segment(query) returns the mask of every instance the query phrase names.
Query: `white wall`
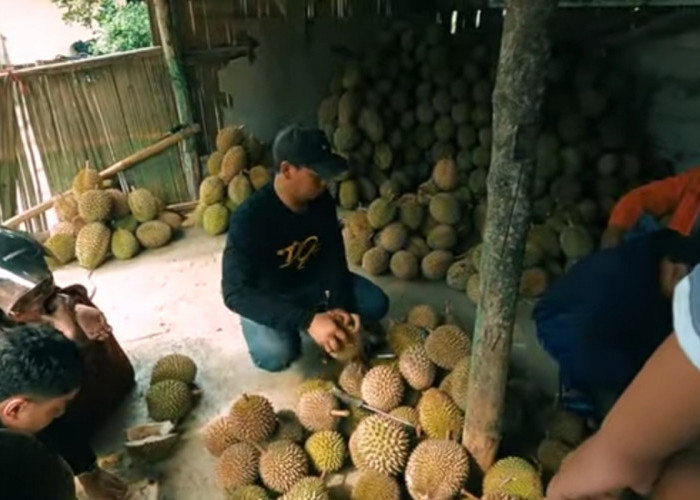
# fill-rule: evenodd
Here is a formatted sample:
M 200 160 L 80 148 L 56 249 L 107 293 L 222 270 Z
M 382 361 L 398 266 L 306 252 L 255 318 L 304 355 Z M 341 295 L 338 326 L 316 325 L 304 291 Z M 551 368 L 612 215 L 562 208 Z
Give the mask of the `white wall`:
M 71 55 L 70 46 L 73 42 L 81 39 L 85 40 L 92 37 L 90 30 L 76 25 L 67 25 L 61 18 L 61 11 L 49 0 L 0 0 L 0 34 L 4 37 L 11 64 L 22 64 L 31 63 L 37 60 L 48 60 L 53 59 L 58 55 Z

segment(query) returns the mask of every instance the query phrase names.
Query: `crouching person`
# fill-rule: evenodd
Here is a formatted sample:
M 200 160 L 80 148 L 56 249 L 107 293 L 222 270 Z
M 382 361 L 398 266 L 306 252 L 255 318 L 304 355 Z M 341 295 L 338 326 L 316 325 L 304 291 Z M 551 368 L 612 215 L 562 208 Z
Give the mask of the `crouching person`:
M 126 487 L 119 479 L 100 469 L 97 465 L 95 456 L 88 442 L 75 426 L 61 418 L 80 390 L 85 378 L 85 369 L 79 346 L 48 324 L 27 324 L 0 330 L 0 425 L 4 430 L 35 435 L 50 448 L 60 454 L 69 465 L 90 499 L 113 500 L 124 498 Z M 3 496 L 2 498 L 25 498 L 21 497 Z
M 343 346 L 349 331 L 359 330 L 361 324 L 367 327 L 383 318 L 388 311 L 388 297 L 369 280 L 349 272 L 334 200 L 325 184 L 348 169 L 345 160 L 332 153 L 328 141 L 320 130 L 291 125 L 278 134 L 273 145 L 273 157 L 276 173 L 273 181 L 255 193 L 236 209 L 231 218 L 222 263 L 223 270 L 222 285 L 224 302 L 229 309 L 240 315 L 243 334 L 253 361 L 259 367 L 268 371 L 279 371 L 288 367 L 301 353 L 301 334 L 307 332 L 319 346 L 331 354 Z

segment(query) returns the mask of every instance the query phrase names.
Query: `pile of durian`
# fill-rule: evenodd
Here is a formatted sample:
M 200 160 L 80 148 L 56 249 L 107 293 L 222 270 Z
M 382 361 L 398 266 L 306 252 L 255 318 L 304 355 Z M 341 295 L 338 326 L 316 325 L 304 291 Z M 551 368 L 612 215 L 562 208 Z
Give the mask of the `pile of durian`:
M 196 404 L 201 393 L 195 382 L 198 370 L 197 364 L 191 357 L 180 353 L 173 353 L 161 357 L 152 367 L 149 387 L 145 396 L 148 415 L 152 422 L 131 427 L 126 431 L 127 437 L 125 447 L 130 456 L 140 462 L 153 463 L 167 458 L 172 455 L 179 441 L 178 425 L 187 417 Z
M 372 232 L 345 232 L 349 260 L 376 275 L 390 271 L 402 280 L 422 276 L 431 279 L 446 279 L 459 289 L 478 271 L 480 262 L 464 259 L 466 252 L 482 239 L 486 208 L 486 183 L 491 157 L 492 135 L 492 94 L 499 43 L 474 30 L 450 36 L 445 25 L 431 24 L 422 29 L 398 23 L 383 30 L 377 43 L 343 64 L 331 82 L 331 94 L 320 103 L 317 122 L 330 139 L 336 151 L 350 160 L 351 174 L 333 188 L 340 208 L 369 211 Z M 532 189 L 534 241 L 528 240 L 523 295 L 538 296 L 552 279 L 562 275 L 572 264 L 595 249 L 615 200 L 629 189 L 669 173 L 639 161 L 641 154 L 625 78 L 608 60 L 571 49 L 559 48 L 549 67 L 543 116 L 544 124 L 537 141 L 536 175 Z M 447 269 L 457 261 L 451 273 Z
M 199 188 L 199 203 L 185 224 L 202 227 L 207 234 L 217 235 L 227 231 L 230 214 L 252 194 L 272 180 L 271 170 L 265 165 L 267 152 L 264 144 L 253 135 L 246 132 L 243 126 L 232 125 L 220 129 L 216 138 L 216 150 L 208 157 L 206 165 L 208 175 L 202 181 Z
M 136 188 L 127 193 L 115 188 L 104 188 L 99 172 L 87 165 L 74 177 L 71 193 L 59 196 L 55 201 L 54 208 L 60 222 L 51 228 L 50 235 L 43 245 L 52 253 L 47 259 L 50 267 L 58 267 L 69 263 L 76 259 L 81 267 L 94 271 L 111 257 L 122 260 L 134 258 L 142 249 L 158 248 L 168 244 L 182 225 L 182 219 L 178 213 L 165 210 L 163 202 L 148 189 Z
M 455 323 L 448 310 L 443 319 L 428 305 L 419 305 L 412 308 L 403 322 L 390 324 L 387 334 L 387 343 L 395 357 L 382 356 L 366 361 L 364 355 L 342 364 L 336 379 L 313 378 L 305 380 L 298 389 L 296 411 L 285 409 L 277 411 L 270 400 L 261 394 L 243 394 L 234 401 L 227 413 L 211 420 L 203 429 L 203 445 L 217 459 L 216 474 L 218 485 L 230 500 L 265 500 L 273 498 L 288 500 L 327 500 L 333 498 L 330 475 L 340 474 L 346 476 L 355 471 L 350 498 L 354 500 L 389 500 L 438 498 L 442 500 L 479 498 L 491 500 L 543 500 L 542 467 L 536 462 L 512 454 L 501 458 L 486 474 L 482 482 L 474 485 L 468 452 L 461 444 L 471 348 L 470 335 Z M 503 433 L 523 424 L 526 407 L 510 387 Z M 400 420 L 362 409 L 348 401 L 347 396 L 356 398 Z

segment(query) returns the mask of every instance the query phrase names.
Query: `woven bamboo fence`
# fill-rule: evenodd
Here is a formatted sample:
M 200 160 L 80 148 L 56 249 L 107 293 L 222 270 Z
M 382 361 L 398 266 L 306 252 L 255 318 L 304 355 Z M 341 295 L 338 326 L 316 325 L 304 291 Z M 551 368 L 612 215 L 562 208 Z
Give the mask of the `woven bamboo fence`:
M 27 186 L 33 196 L 29 205 L 33 205 L 70 188 L 73 177 L 87 163 L 98 171 L 155 142 L 177 124 L 177 116 L 169 78 L 159 46 L 120 54 L 18 70 L 9 78 L 5 78 L 5 87 L 10 87 L 20 105 L 11 108 L 21 108 L 29 125 L 22 130 L 26 140 L 35 146 L 36 157 L 31 154 L 32 148 L 25 147 L 13 164 L 11 155 L 0 153 L 0 179 L 11 176 L 17 185 L 16 171 L 26 162 L 40 179 L 44 178 L 49 192 L 36 186 Z M 178 148 L 171 148 L 120 174 L 117 179 L 123 190 L 133 186 L 146 187 L 162 198 L 167 204 L 191 200 L 193 193 L 189 194 Z M 5 97 L 0 97 L 0 116 L 3 120 L 2 145 L 18 139 L 4 131 L 12 118 L 5 108 Z M 9 212 L 3 211 L 2 220 L 7 218 L 18 209 L 7 207 Z

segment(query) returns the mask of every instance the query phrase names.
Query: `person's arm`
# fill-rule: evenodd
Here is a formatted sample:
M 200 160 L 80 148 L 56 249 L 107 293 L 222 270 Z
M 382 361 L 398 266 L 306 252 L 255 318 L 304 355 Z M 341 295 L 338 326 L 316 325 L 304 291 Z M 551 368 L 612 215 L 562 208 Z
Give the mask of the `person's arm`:
M 255 287 L 255 263 L 256 257 L 254 249 L 250 247 L 246 238 L 245 229 L 240 222 L 233 216 L 231 223 L 222 260 L 222 290 L 224 302 L 228 309 L 255 322 L 278 330 L 289 331 L 307 330 L 314 316 L 314 311 L 304 309 L 271 294 L 262 292 Z
M 643 213 L 647 212 L 656 217 L 660 217 L 674 210 L 677 206 L 687 184 L 695 177 L 699 175 L 696 167 L 678 175 L 651 182 L 630 191 L 620 198 L 614 207 L 608 221 L 608 228 L 614 228 L 624 232 L 630 230 Z
M 700 331 L 695 326 L 700 318 L 700 266 L 678 284 L 674 292 L 674 333 L 659 347 L 614 406 L 598 432 L 574 452 L 565 462 L 550 484 L 547 495 L 547 500 L 576 500 L 601 495 L 605 492 L 628 487 L 642 494 L 648 493 L 656 480 L 665 460 L 675 453 L 688 446 L 700 437 Z

